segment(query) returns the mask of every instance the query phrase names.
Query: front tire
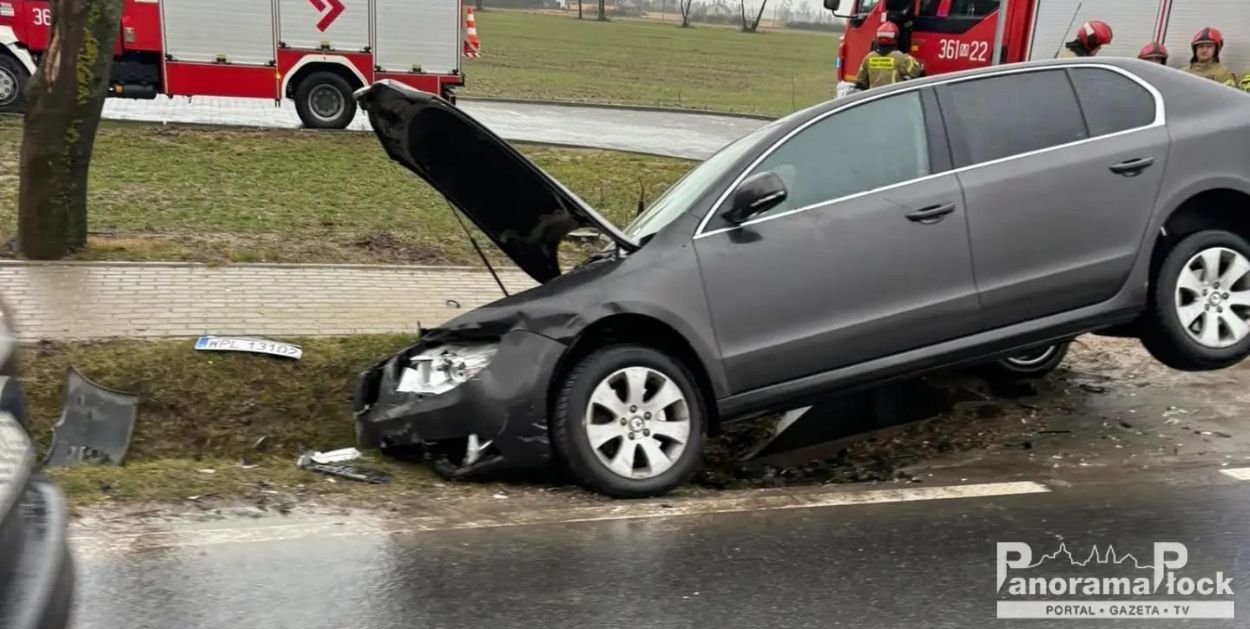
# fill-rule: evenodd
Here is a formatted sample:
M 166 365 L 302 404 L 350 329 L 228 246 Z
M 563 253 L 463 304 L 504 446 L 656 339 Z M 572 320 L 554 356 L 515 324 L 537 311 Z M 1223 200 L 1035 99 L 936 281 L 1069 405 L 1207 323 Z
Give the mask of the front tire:
M 1143 344 L 1156 359 L 1171 368 L 1186 371 L 1220 370 L 1238 363 L 1250 355 L 1250 245 L 1241 237 L 1228 231 L 1213 229 L 1194 233 L 1182 239 L 1167 254 L 1153 279 L 1149 305 L 1142 334 Z
M 691 478 L 701 460 L 707 417 L 705 401 L 688 370 L 680 363 L 653 349 L 635 345 L 616 345 L 599 349 L 577 363 L 562 382 L 553 415 L 552 430 L 555 445 L 567 471 L 577 482 L 588 489 L 613 497 L 636 498 L 663 495 Z
M 357 104 L 353 98 L 351 85 L 339 75 L 329 72 L 315 72 L 301 80 L 295 94 L 296 109 L 301 120 L 307 128 L 322 129 L 344 129 L 351 123 L 357 113 Z
M 17 60 L 5 54 L 0 54 L 0 113 L 21 113 L 25 111 L 25 92 L 30 76 L 25 67 Z

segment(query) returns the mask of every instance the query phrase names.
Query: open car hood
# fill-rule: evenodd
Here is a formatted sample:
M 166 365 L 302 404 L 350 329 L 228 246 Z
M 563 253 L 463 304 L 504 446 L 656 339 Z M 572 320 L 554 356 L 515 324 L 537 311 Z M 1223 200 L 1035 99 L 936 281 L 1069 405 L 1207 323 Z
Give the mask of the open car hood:
M 487 234 L 519 267 L 541 284 L 559 276 L 558 246 L 565 235 L 580 227 L 595 228 L 629 252 L 639 245 L 607 221 L 582 200 L 477 121 L 440 98 L 386 79 L 356 92 L 356 98 L 368 114 L 372 127 L 389 156 L 429 183 Z

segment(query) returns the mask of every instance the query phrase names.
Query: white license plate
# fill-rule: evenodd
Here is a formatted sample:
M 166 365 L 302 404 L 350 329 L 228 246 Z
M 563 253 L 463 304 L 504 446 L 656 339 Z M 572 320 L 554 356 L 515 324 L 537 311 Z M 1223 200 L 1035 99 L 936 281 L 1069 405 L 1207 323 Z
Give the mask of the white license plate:
M 266 354 L 285 358 L 300 359 L 302 355 L 302 348 L 298 345 L 261 339 L 230 337 L 205 336 L 198 339 L 195 346 L 196 351 L 229 351 Z

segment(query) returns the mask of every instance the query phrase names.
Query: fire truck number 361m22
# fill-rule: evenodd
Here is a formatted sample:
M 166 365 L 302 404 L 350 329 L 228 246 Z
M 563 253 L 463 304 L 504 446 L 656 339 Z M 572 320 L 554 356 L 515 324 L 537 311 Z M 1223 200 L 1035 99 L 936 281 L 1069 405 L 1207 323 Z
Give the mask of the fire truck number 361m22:
M 990 43 L 986 41 L 961 41 L 953 39 L 943 39 L 939 41 L 938 54 L 938 59 L 965 59 L 975 62 L 985 62 L 989 60 L 988 55 L 990 48 Z

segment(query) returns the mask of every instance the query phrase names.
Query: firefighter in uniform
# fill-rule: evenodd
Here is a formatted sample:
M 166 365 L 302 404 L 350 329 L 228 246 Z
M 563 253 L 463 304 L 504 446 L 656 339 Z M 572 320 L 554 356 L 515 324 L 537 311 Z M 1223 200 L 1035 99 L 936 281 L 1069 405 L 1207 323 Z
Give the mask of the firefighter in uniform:
M 1232 71 L 1220 61 L 1220 55 L 1224 42 L 1223 36 L 1218 29 L 1207 27 L 1200 30 L 1194 37 L 1191 43 L 1193 54 L 1187 71 L 1198 76 L 1210 79 L 1225 85 L 1236 87 L 1237 83 L 1236 77 Z
M 1107 23 L 1097 20 L 1093 20 L 1083 24 L 1078 30 L 1075 39 L 1066 43 L 1064 49 L 1059 56 L 1060 58 L 1091 57 L 1096 55 L 1103 46 L 1108 45 L 1112 42 L 1112 30 Z
M 909 50 L 911 43 L 911 35 L 914 24 L 914 16 L 915 4 L 914 0 L 885 0 L 885 20 L 893 23 L 899 27 L 900 31 L 896 46 L 902 50 Z
M 876 48 L 864 57 L 857 78 L 856 85 L 861 91 L 892 84 L 902 80 L 918 78 L 923 74 L 923 65 L 911 55 L 898 49 L 899 29 L 893 22 L 883 22 L 877 31 Z
M 1163 65 L 1167 65 L 1168 56 L 1168 52 L 1165 46 L 1158 42 L 1152 42 L 1142 48 L 1139 52 L 1138 58 L 1144 60 L 1154 62 Z

